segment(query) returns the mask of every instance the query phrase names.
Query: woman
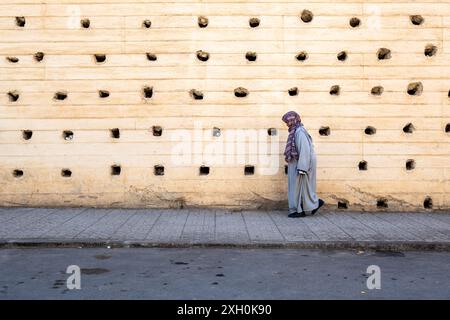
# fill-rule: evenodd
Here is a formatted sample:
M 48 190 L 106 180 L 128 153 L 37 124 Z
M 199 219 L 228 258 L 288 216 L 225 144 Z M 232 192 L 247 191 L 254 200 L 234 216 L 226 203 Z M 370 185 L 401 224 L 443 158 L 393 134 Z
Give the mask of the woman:
M 294 111 L 288 111 L 282 118 L 288 127 L 289 134 L 284 154 L 286 162 L 288 163 L 288 195 L 289 213 L 288 217 L 294 218 L 306 216 L 305 212 L 310 212 L 313 216 L 324 203 L 323 199 L 319 199 L 316 193 L 316 157 L 311 137 L 301 122 L 300 116 Z

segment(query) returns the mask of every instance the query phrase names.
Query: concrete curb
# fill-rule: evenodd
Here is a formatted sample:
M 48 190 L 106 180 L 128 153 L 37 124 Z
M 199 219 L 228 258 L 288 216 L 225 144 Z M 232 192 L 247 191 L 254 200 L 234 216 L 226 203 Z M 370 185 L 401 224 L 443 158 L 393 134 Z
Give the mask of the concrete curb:
M 0 240 L 0 249 L 27 248 L 99 248 L 103 247 L 108 248 L 229 248 L 252 249 L 312 249 L 335 250 L 369 250 L 392 251 L 446 251 L 450 252 L 450 242 L 428 242 L 406 241 L 392 241 L 386 242 L 378 241 L 321 241 L 299 242 L 250 242 L 244 243 L 210 242 L 165 242 L 143 241 L 87 240 L 73 240 L 27 239 L 23 240 L 9 239 Z

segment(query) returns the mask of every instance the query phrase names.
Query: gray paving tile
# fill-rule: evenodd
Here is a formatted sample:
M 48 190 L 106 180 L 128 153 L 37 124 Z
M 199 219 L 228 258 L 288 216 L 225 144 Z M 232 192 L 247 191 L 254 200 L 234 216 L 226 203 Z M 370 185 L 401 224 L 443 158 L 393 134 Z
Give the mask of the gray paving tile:
M 163 210 L 161 214 L 158 219 L 150 230 L 148 234 L 145 239 L 149 241 L 164 242 L 171 242 L 180 240 L 181 235 L 185 225 L 188 216 L 189 210 L 184 209 L 184 210 L 175 209 L 173 210 Z
M 213 212 L 202 210 L 197 210 L 193 211 L 190 211 L 188 216 L 181 236 L 181 240 L 194 243 L 205 242 L 211 242 L 215 240 L 215 212 Z
M 280 242 L 284 240 L 284 238 L 271 218 L 265 211 L 258 211 L 260 212 L 252 211 L 246 211 L 242 213 L 251 241 L 278 241 Z
M 450 233 L 446 235 L 432 228 L 427 225 L 421 223 L 417 223 L 410 214 L 398 213 L 394 213 L 392 214 L 388 214 L 376 215 L 381 218 L 391 223 L 406 232 L 412 233 L 419 238 L 425 241 L 435 241 L 450 240 Z
M 321 215 L 324 217 L 348 234 L 354 239 L 360 241 L 369 241 L 367 240 L 376 241 L 384 240 L 384 236 L 357 220 L 353 216 L 360 213 L 351 213 L 341 212 L 339 213 L 328 213 Z
M 74 237 L 80 239 L 109 239 L 113 235 L 115 231 L 123 225 L 127 220 L 131 218 L 134 213 L 134 210 L 115 209 L 107 212 L 104 216 Z
M 248 243 L 250 239 L 242 214 L 238 212 L 230 212 L 223 210 L 216 210 L 215 215 L 216 222 L 215 225 L 215 241 L 223 243 Z
M 337 241 L 352 240 L 353 238 L 336 225 L 329 220 L 320 213 L 314 216 L 309 215 L 301 220 L 305 221 L 304 222 L 314 234 L 318 236 L 321 241 Z
M 35 210 L 39 210 L 36 208 L 1 208 L 0 211 L 0 223 L 5 223 L 8 221 L 15 219 L 20 219 L 20 217 L 29 212 Z
M 354 215 L 353 217 L 365 225 L 369 227 L 379 233 L 383 235 L 386 241 L 419 241 L 422 239 L 417 236 L 399 228 L 391 223 L 385 220 L 378 217 L 376 213 L 364 213 Z
M 276 211 L 270 211 L 269 214 L 272 219 L 286 240 L 290 242 L 314 241 L 318 241 L 319 237 L 312 232 L 302 219 L 295 219 L 287 218 L 287 214 L 283 211 L 284 212 Z
M 27 227 L 35 223 L 41 219 L 51 214 L 55 209 L 34 209 L 28 211 L 23 214 L 7 221 L 7 223 L 2 223 L 0 229 L 0 238 L 16 238 L 14 237 L 21 238 L 27 235 L 22 232 Z
M 50 239 L 72 239 L 95 223 L 107 214 L 111 209 L 86 209 L 82 214 L 75 217 L 65 222 L 58 227 L 51 230 L 47 232 L 47 237 Z
M 32 224 L 22 230 L 19 237 L 28 238 L 45 238 L 47 232 L 54 228 L 56 228 L 67 221 L 72 219 L 87 209 L 79 208 L 77 209 L 55 209 L 51 214 L 44 217 Z
M 157 210 L 137 209 L 134 213 L 130 218 L 111 235 L 110 239 L 115 240 L 144 240 L 152 227 L 161 214 L 161 210 Z
M 409 216 L 412 221 L 414 221 L 419 224 L 430 227 L 431 228 L 436 232 L 443 234 L 449 237 L 450 237 L 450 225 L 443 222 L 429 215 L 421 213 L 417 213 L 419 214 L 412 214 Z

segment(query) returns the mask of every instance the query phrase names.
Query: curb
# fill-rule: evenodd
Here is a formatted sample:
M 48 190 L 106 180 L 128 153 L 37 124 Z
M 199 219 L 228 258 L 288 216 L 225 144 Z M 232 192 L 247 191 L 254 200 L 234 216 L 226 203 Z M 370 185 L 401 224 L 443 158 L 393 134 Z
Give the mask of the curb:
M 450 251 L 450 242 L 430 242 L 398 241 L 381 242 L 373 241 L 322 241 L 300 242 L 250 242 L 246 243 L 208 242 L 170 242 L 136 241 L 92 240 L 56 240 L 28 239 L 24 240 L 4 239 L 0 241 L 0 249 L 29 248 L 130 248 L 225 248 L 248 249 L 312 249 L 335 250 L 368 250 L 391 251 Z

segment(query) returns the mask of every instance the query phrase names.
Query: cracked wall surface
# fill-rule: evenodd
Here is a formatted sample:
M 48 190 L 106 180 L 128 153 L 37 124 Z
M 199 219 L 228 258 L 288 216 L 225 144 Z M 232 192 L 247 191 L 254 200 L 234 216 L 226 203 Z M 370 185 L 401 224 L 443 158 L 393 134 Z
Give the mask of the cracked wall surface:
M 286 111 L 296 110 L 313 138 L 318 160 L 318 192 L 332 210 L 443 210 L 450 209 L 450 0 L 426 0 L 408 1 L 364 0 L 312 1 L 175 0 L 168 2 L 141 0 L 11 0 L 0 4 L 0 206 L 180 207 L 287 208 L 287 178 L 282 154 L 288 133 L 280 118 Z M 239 138 L 235 132 L 246 134 L 256 147 L 245 145 L 245 158 L 225 162 L 229 149 L 238 152 Z M 183 161 L 177 156 L 182 138 L 189 157 Z M 268 150 L 276 153 L 269 162 L 276 170 L 265 170 Z

